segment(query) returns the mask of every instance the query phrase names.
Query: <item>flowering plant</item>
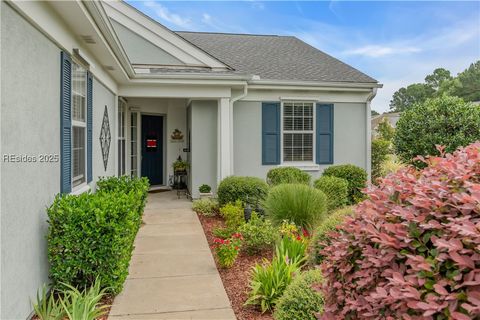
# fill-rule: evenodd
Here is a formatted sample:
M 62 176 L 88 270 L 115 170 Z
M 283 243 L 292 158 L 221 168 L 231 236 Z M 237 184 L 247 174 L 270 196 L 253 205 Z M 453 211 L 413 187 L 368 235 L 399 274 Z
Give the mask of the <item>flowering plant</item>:
M 243 237 L 240 233 L 236 233 L 232 235 L 232 237 L 227 239 L 215 238 L 213 247 L 217 256 L 219 265 L 223 268 L 230 268 L 234 263 L 239 253 L 243 238 Z

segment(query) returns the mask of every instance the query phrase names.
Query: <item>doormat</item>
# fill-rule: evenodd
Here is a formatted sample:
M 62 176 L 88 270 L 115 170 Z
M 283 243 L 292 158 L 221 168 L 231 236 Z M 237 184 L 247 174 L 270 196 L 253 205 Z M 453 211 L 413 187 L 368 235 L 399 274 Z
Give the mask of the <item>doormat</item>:
M 148 193 L 158 193 L 172 191 L 168 189 L 152 189 L 154 190 L 149 190 Z

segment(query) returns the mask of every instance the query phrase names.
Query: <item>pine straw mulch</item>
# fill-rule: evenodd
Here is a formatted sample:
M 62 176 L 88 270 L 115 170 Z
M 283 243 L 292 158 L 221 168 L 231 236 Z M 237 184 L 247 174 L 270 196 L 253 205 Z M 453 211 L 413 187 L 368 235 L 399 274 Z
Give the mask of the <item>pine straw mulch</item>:
M 260 262 L 265 258 L 271 260 L 274 252 L 267 251 L 254 256 L 250 256 L 243 252 L 240 253 L 235 263 L 231 268 L 227 269 L 219 267 L 217 261 L 215 261 L 225 289 L 235 314 L 238 320 L 273 320 L 271 313 L 266 313 L 262 314 L 260 310 L 252 306 L 243 306 L 248 297 L 248 287 L 250 272 L 251 268 L 258 262 Z M 224 226 L 224 222 L 222 218 L 217 216 L 212 217 L 208 217 L 198 214 L 198 216 L 204 230 L 211 251 L 214 237 L 213 230 L 218 227 Z M 216 260 L 213 250 L 212 254 Z

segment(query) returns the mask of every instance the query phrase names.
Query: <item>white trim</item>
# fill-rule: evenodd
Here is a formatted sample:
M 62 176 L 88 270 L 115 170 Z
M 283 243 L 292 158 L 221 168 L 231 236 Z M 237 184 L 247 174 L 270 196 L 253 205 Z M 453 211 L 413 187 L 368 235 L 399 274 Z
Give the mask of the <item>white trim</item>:
M 72 190 L 70 193 L 70 194 L 75 195 L 79 195 L 86 192 L 90 191 L 91 189 L 90 185 L 89 185 L 85 182 L 79 185 L 74 188 L 72 188 Z
M 232 173 L 231 163 L 232 163 L 230 158 L 232 154 L 230 148 L 234 148 L 231 143 L 232 125 L 231 121 L 232 119 L 231 114 L 233 109 L 229 98 L 218 98 L 217 118 L 218 128 L 217 141 L 218 139 L 217 148 L 218 157 L 217 168 L 218 173 L 217 178 L 218 182 L 231 175 Z
M 366 128 L 365 132 L 366 136 L 366 169 L 368 176 L 369 179 L 371 179 L 371 125 L 371 102 L 376 95 L 377 94 L 377 90 L 378 89 L 374 88 L 369 96 L 366 103 Z
M 254 86 L 259 89 L 264 88 L 271 88 L 272 86 L 305 87 L 324 87 L 344 89 L 348 88 L 352 89 L 357 88 L 362 88 L 366 89 L 379 88 L 383 87 L 383 85 L 378 83 L 348 82 L 310 81 L 303 81 L 281 80 L 273 80 L 266 79 L 262 80 L 250 80 L 249 83 L 252 87 Z
M 300 169 L 304 171 L 311 171 L 309 172 L 319 171 L 320 169 L 320 165 L 317 164 L 312 162 L 287 162 L 279 164 L 279 167 L 295 167 Z

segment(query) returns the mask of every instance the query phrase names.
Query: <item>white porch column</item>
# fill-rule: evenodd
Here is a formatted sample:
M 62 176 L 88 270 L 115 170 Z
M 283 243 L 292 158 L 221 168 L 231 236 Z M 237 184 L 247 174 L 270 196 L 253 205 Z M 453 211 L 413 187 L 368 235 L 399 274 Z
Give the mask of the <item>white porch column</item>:
M 220 98 L 218 101 L 218 111 L 217 115 L 218 127 L 218 137 L 217 150 L 218 154 L 217 169 L 218 174 L 217 177 L 218 182 L 232 174 L 232 163 L 231 159 L 233 147 L 231 143 L 231 139 L 233 135 L 232 114 L 232 109 L 229 98 Z

